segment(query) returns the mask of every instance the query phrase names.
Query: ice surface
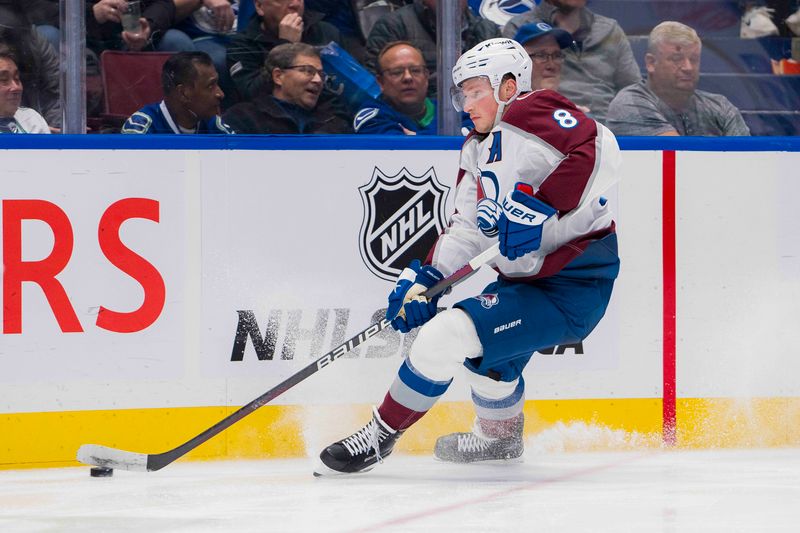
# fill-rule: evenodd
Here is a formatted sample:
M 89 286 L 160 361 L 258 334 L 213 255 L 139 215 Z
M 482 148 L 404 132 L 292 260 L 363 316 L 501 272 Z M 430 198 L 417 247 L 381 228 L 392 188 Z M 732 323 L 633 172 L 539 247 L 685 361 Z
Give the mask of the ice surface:
M 455 465 L 440 463 L 427 456 L 394 455 L 370 473 L 349 477 L 313 478 L 311 459 L 220 462 L 180 462 L 153 473 L 115 471 L 113 478 L 90 478 L 89 467 L 0 471 L 0 531 L 19 533 L 42 532 L 128 532 L 403 531 L 518 531 L 675 533 L 751 531 L 800 532 L 800 449 L 693 451 L 544 452 L 528 449 L 523 463 L 496 465 Z

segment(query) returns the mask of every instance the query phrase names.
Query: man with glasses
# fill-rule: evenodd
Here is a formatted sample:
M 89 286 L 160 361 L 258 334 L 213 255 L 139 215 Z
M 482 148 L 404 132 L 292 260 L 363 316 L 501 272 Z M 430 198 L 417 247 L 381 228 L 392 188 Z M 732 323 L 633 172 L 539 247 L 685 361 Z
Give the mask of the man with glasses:
M 558 90 L 561 78 L 561 73 L 565 55 L 562 50 L 573 46 L 574 42 L 571 35 L 564 30 L 553 27 L 543 22 L 524 24 L 515 35 L 513 39 L 522 44 L 532 61 L 532 77 L 531 84 L 533 90 L 544 89 Z
M 380 99 L 366 103 L 356 114 L 352 126 L 357 134 L 433 135 L 437 134 L 437 102 L 427 97 L 429 73 L 421 51 L 408 41 L 396 41 L 386 45 L 378 55 L 378 72 L 377 79 L 382 91 Z M 464 126 L 467 132 L 471 129 L 471 123 L 465 114 Z
M 679 22 L 667 21 L 656 26 L 650 33 L 645 61 L 648 79 L 624 88 L 612 101 L 608 113 L 608 126 L 618 135 L 677 136 L 748 136 L 750 132 L 740 112 L 725 96 L 696 90 L 699 78 L 702 43 L 695 30 Z
M 332 41 L 338 42 L 340 38 L 339 31 L 332 25 L 322 20 L 322 14 L 305 9 L 304 0 L 254 0 L 256 13 L 245 28 L 233 36 L 227 47 L 227 62 L 231 77 L 242 100 L 252 100 L 261 92 L 265 79 L 261 74 L 266 56 L 276 46 L 289 43 L 305 43 L 313 45 L 325 45 Z
M 378 75 L 377 55 L 388 43 L 401 40 L 413 43 L 422 53 L 430 74 L 428 84 L 428 95 L 435 96 L 436 92 L 437 46 L 437 0 L 413 0 L 401 8 L 393 11 L 377 21 L 372 28 L 366 42 L 366 66 L 371 71 Z M 491 21 L 475 15 L 469 8 L 466 0 L 458 0 L 458 9 L 462 12 L 461 36 L 462 52 L 487 39 L 498 36 L 499 32 L 497 25 Z
M 238 133 L 273 134 L 352 133 L 348 117 L 339 114 L 330 101 L 319 100 L 326 78 L 318 50 L 312 46 L 302 43 L 288 43 L 274 47 L 267 57 L 264 75 L 271 79 L 271 84 L 263 84 L 262 92 L 251 102 L 242 102 L 233 106 L 225 113 L 224 118 Z M 267 91 L 266 87 L 271 87 L 272 91 Z
M 502 30 L 502 35 L 512 39 L 523 25 L 532 22 L 542 22 L 569 32 L 575 41 L 575 47 L 564 49 L 565 58 L 559 92 L 575 103 L 589 109 L 594 119 L 604 122 L 611 99 L 623 88 L 640 80 L 641 74 L 626 35 L 615 19 L 599 15 L 586 8 L 587 0 L 542 0 L 537 6 L 528 12 L 513 17 Z

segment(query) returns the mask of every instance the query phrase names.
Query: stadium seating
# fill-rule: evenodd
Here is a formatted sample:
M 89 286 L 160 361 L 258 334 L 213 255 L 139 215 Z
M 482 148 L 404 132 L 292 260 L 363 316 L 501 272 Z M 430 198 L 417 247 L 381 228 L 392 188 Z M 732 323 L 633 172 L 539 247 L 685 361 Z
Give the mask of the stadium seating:
M 133 113 L 145 105 L 159 101 L 163 98 L 161 84 L 161 72 L 163 65 L 171 54 L 170 52 L 127 52 L 106 50 L 100 55 L 105 106 L 103 120 L 110 128 L 119 127 Z
M 787 136 L 793 136 L 800 135 L 800 111 L 787 112 L 767 111 L 742 111 L 743 118 L 749 127 L 752 135 L 757 136 L 774 136 L 778 135 Z
M 741 110 L 780 111 L 798 111 L 800 99 L 800 76 L 781 76 L 770 74 L 711 74 L 701 73 L 698 89 L 725 95 L 736 106 Z
M 627 35 L 648 35 L 654 26 L 665 20 L 674 20 L 688 25 L 694 28 L 702 38 L 711 36 L 718 37 L 739 37 L 741 11 L 738 0 L 589 0 L 587 6 L 594 12 L 617 20 Z

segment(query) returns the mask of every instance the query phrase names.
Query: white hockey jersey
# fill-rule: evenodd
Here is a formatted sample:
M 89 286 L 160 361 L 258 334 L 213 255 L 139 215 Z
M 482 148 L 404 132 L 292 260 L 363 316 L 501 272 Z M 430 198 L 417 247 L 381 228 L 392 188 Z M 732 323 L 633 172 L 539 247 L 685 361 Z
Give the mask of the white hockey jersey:
M 556 274 L 568 263 L 583 252 L 589 244 L 614 232 L 615 225 L 607 204 L 600 195 L 618 180 L 618 169 L 621 157 L 615 137 L 608 129 L 583 114 L 572 102 L 553 90 L 539 90 L 521 96 L 509 105 L 500 123 L 486 136 L 473 131 L 463 144 L 455 198 L 456 211 L 428 257 L 428 261 L 446 276 L 495 243 L 498 237 L 485 235 L 477 225 L 477 203 L 483 199 L 500 203 L 519 181 L 532 185 L 535 197 L 556 209 L 558 213 L 544 222 L 541 248 L 513 261 L 500 256 L 491 264 L 503 278 L 521 281 L 527 281 Z

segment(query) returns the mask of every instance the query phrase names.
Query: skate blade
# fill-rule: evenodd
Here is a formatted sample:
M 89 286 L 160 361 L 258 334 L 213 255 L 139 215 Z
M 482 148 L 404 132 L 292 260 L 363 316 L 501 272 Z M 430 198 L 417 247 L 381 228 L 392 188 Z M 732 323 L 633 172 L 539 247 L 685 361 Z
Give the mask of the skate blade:
M 351 476 L 365 473 L 371 471 L 374 467 L 374 465 L 366 468 L 358 472 L 342 472 L 332 469 L 326 465 L 322 461 L 318 461 L 314 468 L 313 473 L 314 477 L 334 477 Z
M 434 460 L 440 463 L 443 463 L 457 465 L 511 465 L 524 463 L 524 456 L 506 459 L 499 459 L 481 460 L 458 462 L 440 458 L 434 455 Z

